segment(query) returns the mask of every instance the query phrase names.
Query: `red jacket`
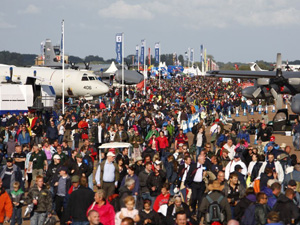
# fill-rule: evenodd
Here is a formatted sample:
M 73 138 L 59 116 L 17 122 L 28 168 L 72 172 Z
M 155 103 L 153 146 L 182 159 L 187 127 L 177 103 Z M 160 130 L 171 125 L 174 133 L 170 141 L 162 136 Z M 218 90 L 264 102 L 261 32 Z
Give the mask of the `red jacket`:
M 11 218 L 13 212 L 13 208 L 11 200 L 8 194 L 5 190 L 1 190 L 0 195 L 0 223 L 3 223 L 5 218 L 6 217 Z
M 165 137 L 158 136 L 160 137 L 157 137 L 156 139 L 158 142 L 159 149 L 164 149 L 168 147 L 169 145 L 167 137 L 163 136 Z
M 156 138 L 155 141 L 155 145 L 157 152 L 159 150 L 158 146 L 158 142 Z M 154 138 L 150 138 L 149 145 L 150 149 L 152 147 L 153 139 Z
M 169 193 L 165 196 L 162 194 L 158 195 L 155 201 L 153 206 L 153 210 L 155 210 L 157 212 L 159 210 L 160 206 L 164 204 L 168 204 L 169 199 L 170 197 L 170 193 Z
M 99 213 L 100 221 L 103 225 L 115 225 L 115 212 L 113 207 L 107 200 L 106 203 L 103 205 L 99 207 L 98 204 L 94 204 L 94 203 L 88 208 L 87 213 L 87 215 L 90 210 L 94 210 L 98 212 Z

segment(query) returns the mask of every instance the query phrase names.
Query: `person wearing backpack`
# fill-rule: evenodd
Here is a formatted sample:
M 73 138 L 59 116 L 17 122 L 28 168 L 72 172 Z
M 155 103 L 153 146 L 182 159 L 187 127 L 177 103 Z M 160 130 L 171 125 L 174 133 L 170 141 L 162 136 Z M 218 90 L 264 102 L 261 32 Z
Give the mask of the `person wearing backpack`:
M 220 185 L 219 181 L 216 180 L 212 182 L 214 183 L 209 184 L 208 187 L 209 192 L 206 196 L 202 201 L 199 210 L 201 214 L 201 217 L 204 216 L 205 224 L 212 224 L 213 222 L 226 223 L 231 219 L 231 211 L 230 206 L 227 199 L 222 192 L 223 188 L 224 190 L 224 185 Z

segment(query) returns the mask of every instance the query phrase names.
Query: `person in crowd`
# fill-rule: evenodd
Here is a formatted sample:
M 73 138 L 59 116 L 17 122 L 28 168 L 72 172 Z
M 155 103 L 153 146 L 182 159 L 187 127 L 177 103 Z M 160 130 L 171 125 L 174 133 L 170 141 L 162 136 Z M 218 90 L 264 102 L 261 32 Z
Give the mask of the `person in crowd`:
M 15 181 L 18 181 L 20 184 L 22 189 L 24 189 L 23 180 L 23 176 L 20 168 L 14 164 L 13 158 L 9 157 L 6 160 L 6 165 L 2 166 L 2 168 L 0 168 L 0 178 L 1 178 L 3 183 L 1 187 L 5 188 L 6 192 L 10 194 L 12 190 L 14 190 L 13 186 Z
M 280 195 L 277 201 L 272 210 L 276 212 L 279 212 L 280 220 L 284 222 L 284 224 L 297 224 L 299 220 L 300 216 L 299 209 L 295 204 L 293 201 L 295 194 L 293 189 L 287 188 L 285 191 L 285 195 Z
M 270 210 L 267 205 L 268 199 L 267 195 L 265 193 L 261 192 L 260 191 L 257 195 L 257 203 L 255 206 L 255 210 L 254 214 L 255 220 L 257 225 L 263 225 L 267 223 L 267 216 L 270 211 Z
M 206 213 L 210 213 L 208 211 L 209 205 L 213 202 L 217 201 L 219 203 L 221 212 L 224 212 L 224 219 L 220 218 L 220 223 L 228 222 L 231 218 L 231 211 L 228 199 L 224 196 L 222 192 L 224 188 L 224 186 L 219 183 L 220 182 L 216 180 L 214 181 L 208 185 L 208 190 L 210 191 L 206 197 L 204 197 L 199 209 L 200 213 L 204 216 Z M 210 223 L 212 221 L 206 221 L 206 222 Z M 207 216 L 205 216 L 205 220 L 207 219 Z
M 79 188 L 75 191 L 74 191 L 70 194 L 65 214 L 65 221 L 70 224 L 71 223 L 76 225 L 77 224 L 86 224 L 88 221 L 86 214 L 87 210 L 89 207 L 94 201 L 94 192 L 90 189 L 88 187 L 87 177 L 81 176 L 79 184 Z
M 142 225 L 146 224 L 159 225 L 160 223 L 160 221 L 159 214 L 152 209 L 151 206 L 151 200 L 147 199 L 143 201 L 143 210 L 139 211 L 140 221 L 139 220 L 138 225 Z
M 61 167 L 60 167 L 57 174 L 55 174 L 55 176 L 53 180 L 54 186 L 54 192 L 55 208 L 56 214 L 58 217 L 61 223 L 61 224 L 65 224 L 65 210 L 66 212 L 64 201 L 65 203 L 65 197 L 66 199 L 69 190 L 71 186 L 71 179 L 67 173 L 67 167 L 63 166 Z
M 48 126 L 46 132 L 46 136 L 48 139 L 48 140 L 50 143 L 51 144 L 56 140 L 58 139 L 58 130 L 53 120 L 51 121 L 50 122 L 50 126 Z
M 272 171 L 275 179 L 278 179 L 279 182 L 282 183 L 284 179 L 284 173 L 281 164 L 276 160 L 275 159 L 274 154 L 270 153 L 268 156 L 268 160 L 263 163 L 259 171 L 259 175 L 258 175 L 259 177 L 264 170 L 265 172 L 265 168 L 270 168 Z
M 33 180 L 35 180 L 37 175 L 43 175 L 43 171 L 47 171 L 48 167 L 47 158 L 44 152 L 42 150 L 41 151 L 37 145 L 33 145 L 32 150 L 33 148 L 33 151 L 30 157 L 29 161 L 28 170 L 31 170 L 32 168 L 32 172 Z
M 138 176 L 140 185 L 140 189 L 141 195 L 144 200 L 148 199 L 151 200 L 150 191 L 148 187 L 147 182 L 149 176 L 152 172 L 152 163 L 150 162 L 146 162 L 144 171 L 141 171 Z
M 45 220 L 46 220 L 47 216 L 50 217 L 52 216 L 51 211 L 52 213 L 52 196 L 49 189 L 44 185 L 43 177 L 41 175 L 37 175 L 35 181 L 35 185 L 31 188 L 29 190 L 27 197 L 27 203 L 29 204 L 33 203 L 34 205 L 33 212 L 31 215 L 30 220 L 30 224 L 36 225 L 43 224 L 44 224 Z
M 235 208 L 234 212 L 236 220 L 241 221 L 242 218 L 244 214 L 246 209 L 252 203 L 253 205 L 256 201 L 256 195 L 253 187 L 248 187 L 245 192 L 245 196 L 238 202 Z
M 197 163 L 190 164 L 190 168 L 186 178 L 185 185 L 190 188 L 191 188 L 192 191 L 191 202 L 190 204 L 193 211 L 193 214 L 196 215 L 196 206 L 197 204 L 199 209 L 206 187 L 205 183 L 203 179 L 205 176 L 206 178 L 206 169 L 204 166 L 205 160 L 205 156 L 201 153 L 198 157 Z M 200 216 L 199 214 L 198 217 Z
M 226 196 L 230 205 L 231 210 L 231 214 L 232 218 L 235 218 L 234 210 L 239 201 L 243 198 L 245 193 L 245 189 L 244 186 L 239 183 L 238 176 L 237 174 L 233 172 L 230 175 L 228 182 L 226 182 L 223 191 L 225 198 Z
M 9 195 L 5 190 L 6 189 L 2 186 L 3 184 L 3 182 L 1 178 L 0 179 L 0 224 L 3 224 L 5 221 L 7 224 L 12 216 L 13 212 L 13 207 L 11 199 Z
M 88 219 L 89 225 L 102 225 L 104 224 L 100 223 L 100 217 L 98 212 L 94 210 L 90 210 L 88 213 L 87 217 Z
M 147 179 L 147 186 L 150 192 L 150 193 L 152 204 L 154 204 L 155 200 L 160 193 L 164 183 L 165 183 L 166 179 L 166 173 L 162 170 L 160 161 L 156 161 L 154 164 L 154 172 L 150 173 L 150 174 Z
M 95 200 L 93 204 L 88 208 L 87 213 L 88 214 L 93 210 L 98 212 L 99 214 L 100 219 L 98 220 L 104 225 L 115 225 L 115 219 L 114 221 L 115 216 L 115 212 L 113 207 L 106 199 L 106 194 L 104 190 L 102 189 L 98 189 L 95 194 L 94 200 Z
M 120 225 L 123 218 L 129 217 L 133 219 L 135 223 L 139 222 L 140 220 L 140 218 L 139 213 L 137 209 L 134 209 L 135 204 L 135 200 L 133 196 L 127 196 L 124 200 L 125 208 L 121 208 L 121 211 L 117 212 L 115 218 L 115 225 Z
M 108 152 L 106 156 L 107 158 L 100 163 L 97 169 L 95 176 L 96 183 L 98 188 L 101 188 L 107 193 L 107 197 L 110 196 L 115 193 L 115 189 L 117 186 L 119 178 L 119 169 L 118 165 L 114 162 L 115 156 L 115 154 L 111 152 Z
M 18 181 L 15 181 L 13 185 L 13 189 L 11 192 L 11 197 L 13 205 L 13 213 L 11 219 L 11 225 L 14 225 L 15 223 L 20 224 L 22 224 L 22 207 L 24 204 L 25 196 L 20 184 Z

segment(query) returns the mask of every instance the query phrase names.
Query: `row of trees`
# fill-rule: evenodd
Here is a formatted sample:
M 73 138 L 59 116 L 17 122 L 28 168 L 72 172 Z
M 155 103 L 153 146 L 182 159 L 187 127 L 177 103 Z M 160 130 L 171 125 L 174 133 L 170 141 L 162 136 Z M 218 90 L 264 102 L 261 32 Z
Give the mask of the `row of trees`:
M 33 54 L 22 54 L 13 52 L 5 51 L 0 51 L 0 63 L 3 64 L 13 65 L 20 66 L 30 66 L 34 65 L 37 55 Z M 104 64 L 109 64 L 116 59 L 113 58 L 106 60 L 102 57 L 98 56 L 90 55 L 83 58 L 75 56 L 69 56 L 69 62 L 79 63 L 86 62 Z M 240 70 L 250 70 L 249 65 L 244 63 L 238 62 L 231 62 L 225 63 L 221 62 L 217 62 L 221 70 L 235 70 L 235 64 L 238 65 Z M 163 54 L 159 57 L 162 62 L 166 62 L 166 65 L 173 65 L 173 54 Z M 262 61 L 257 61 L 255 62 L 263 69 L 269 70 L 274 68 L 273 63 Z M 124 60 L 127 65 L 131 65 L 136 62 L 135 55 L 128 55 Z M 178 55 L 177 58 L 181 65 L 186 65 L 186 63 L 183 55 Z M 298 60 L 289 62 L 289 64 L 300 64 L 300 60 Z M 155 64 L 155 59 L 151 54 L 151 65 Z M 149 61 L 147 56 L 146 59 L 146 65 L 150 66 L 149 65 Z M 200 62 L 195 62 L 195 66 L 201 66 Z M 207 57 L 215 61 L 213 56 L 209 55 Z

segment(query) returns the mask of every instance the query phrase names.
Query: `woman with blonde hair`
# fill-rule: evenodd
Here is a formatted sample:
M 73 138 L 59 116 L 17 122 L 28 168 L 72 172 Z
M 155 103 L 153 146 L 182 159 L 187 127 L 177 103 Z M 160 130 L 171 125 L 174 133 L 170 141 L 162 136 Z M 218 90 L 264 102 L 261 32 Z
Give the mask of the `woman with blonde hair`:
M 87 215 L 88 215 L 89 211 L 94 210 L 98 212 L 99 213 L 100 221 L 103 225 L 115 225 L 115 219 L 114 221 L 115 216 L 115 212 L 113 207 L 106 199 L 106 194 L 104 190 L 103 189 L 99 189 L 95 194 L 94 198 L 95 200 L 95 202 L 89 207 L 87 211 Z

